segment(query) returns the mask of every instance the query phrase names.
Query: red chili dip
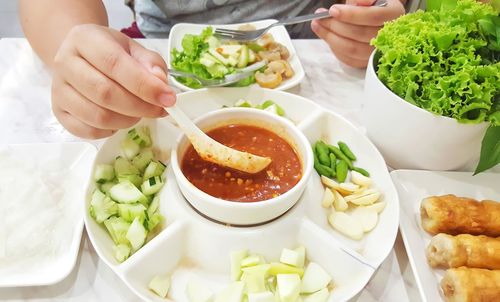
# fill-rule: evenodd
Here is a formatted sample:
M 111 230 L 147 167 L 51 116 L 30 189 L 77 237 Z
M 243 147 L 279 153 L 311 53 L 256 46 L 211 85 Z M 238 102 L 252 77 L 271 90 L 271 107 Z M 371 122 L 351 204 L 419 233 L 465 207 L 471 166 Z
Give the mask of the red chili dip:
M 288 191 L 297 184 L 303 174 L 300 160 L 296 152 L 285 139 L 266 129 L 255 126 L 240 124 L 231 124 L 216 128 L 207 132 L 208 135 L 217 141 L 229 147 L 261 156 L 270 157 L 272 161 L 267 168 L 257 174 L 250 174 L 225 167 L 203 160 L 190 144 L 181 162 L 181 170 L 188 180 L 199 189 L 212 196 L 229 201 L 248 202 L 254 202 L 266 200 L 276 197 Z

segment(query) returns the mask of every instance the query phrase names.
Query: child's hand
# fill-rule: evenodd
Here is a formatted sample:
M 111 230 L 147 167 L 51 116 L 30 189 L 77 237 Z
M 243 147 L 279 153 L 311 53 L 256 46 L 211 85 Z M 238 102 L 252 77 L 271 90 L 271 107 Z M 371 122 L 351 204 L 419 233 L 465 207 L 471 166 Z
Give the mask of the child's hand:
M 167 85 L 166 70 L 166 65 L 161 56 L 154 52 L 146 49 L 136 42 L 122 34 L 106 27 L 88 24 L 77 26 L 70 31 L 61 45 L 54 59 L 52 91 L 52 108 L 55 115 L 62 125 L 76 136 L 87 138 L 100 138 L 109 136 L 119 129 L 130 127 L 139 121 L 143 116 L 152 118 L 165 116 L 166 112 L 162 107 L 172 106 L 176 101 L 175 92 Z
M 346 5 L 334 5 L 330 7 L 329 12 L 332 18 L 317 20 L 312 21 L 311 28 L 321 39 L 325 40 L 338 59 L 344 63 L 354 67 L 363 68 L 367 66 L 368 60 L 373 48 L 369 43 L 371 39 L 375 37 L 385 21 L 393 20 L 405 13 L 404 7 L 400 0 L 388 0 L 387 6 L 383 7 L 364 7 L 372 5 L 375 0 L 348 0 Z M 318 12 L 326 11 L 326 9 L 319 9 Z

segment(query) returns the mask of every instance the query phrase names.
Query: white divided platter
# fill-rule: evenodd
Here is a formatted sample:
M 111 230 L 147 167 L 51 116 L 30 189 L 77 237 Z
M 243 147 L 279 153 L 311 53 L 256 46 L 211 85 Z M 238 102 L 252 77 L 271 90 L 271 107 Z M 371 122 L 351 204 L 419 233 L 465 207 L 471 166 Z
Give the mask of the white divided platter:
M 65 278 L 72 270 L 77 260 L 83 228 L 83 207 L 85 187 L 90 178 L 90 170 L 97 151 L 95 147 L 87 143 L 56 143 L 48 144 L 0 145 L 0 287 L 36 286 L 54 284 Z M 14 192 L 8 200 L 2 199 L 9 194 Z
M 397 194 L 382 156 L 368 139 L 356 128 L 341 116 L 325 110 L 311 101 L 296 95 L 274 90 L 248 87 L 234 88 L 203 89 L 178 95 L 178 104 L 193 120 L 206 112 L 220 109 L 224 106 L 233 106 L 238 99 L 245 99 L 257 104 L 270 99 L 284 108 L 287 115 L 305 135 L 312 144 L 320 138 L 331 143 L 341 140 L 347 143 L 358 158 L 356 163 L 369 171 L 376 187 L 380 189 L 387 204 L 379 219 L 378 225 L 360 241 L 351 240 L 332 229 L 327 222 L 327 210 L 320 205 L 324 189 L 317 172 L 313 172 L 303 195 L 296 205 L 284 215 L 269 223 L 250 227 L 233 227 L 217 223 L 205 218 L 193 209 L 180 192 L 170 164 L 165 172 L 167 181 L 160 194 L 161 202 L 160 211 L 166 218 L 167 223 L 158 235 L 147 243 L 142 248 L 121 264 L 114 259 L 112 249 L 113 243 L 106 230 L 95 222 L 86 211 L 85 220 L 90 238 L 98 254 L 138 296 L 147 301 L 165 301 L 148 290 L 148 283 L 156 275 L 171 274 L 172 284 L 168 297 L 173 301 L 187 301 L 185 290 L 187 281 L 194 277 L 203 280 L 215 293 L 230 283 L 230 267 L 229 256 L 231 251 L 244 249 L 261 254 L 269 261 L 278 261 L 282 248 L 292 248 L 303 244 L 307 251 L 307 258 L 321 265 L 332 276 L 334 286 L 329 301 L 346 301 L 358 293 L 365 285 L 392 248 L 397 232 L 399 220 L 399 206 Z M 155 146 L 162 150 L 171 150 L 175 145 L 180 132 L 168 118 L 141 122 L 150 127 Z M 120 131 L 106 141 L 96 157 L 96 164 L 111 162 L 120 152 L 120 143 L 126 135 L 126 131 Z M 91 184 L 87 190 L 86 205 L 88 209 L 90 196 L 95 187 Z
M 446 270 L 441 269 L 432 269 L 427 262 L 425 251 L 432 237 L 421 227 L 420 206 L 422 199 L 430 196 L 452 194 L 463 197 L 468 197 L 480 200 L 487 199 L 500 201 L 500 173 L 483 173 L 473 176 L 471 172 L 441 172 L 427 171 L 397 170 L 390 173 L 397 189 L 401 203 L 401 213 L 400 226 L 403 239 L 423 302 L 433 302 L 442 300 L 443 296 L 439 285 Z
M 171 58 L 171 51 L 175 48 L 182 51 L 182 39 L 187 34 L 200 34 L 206 27 L 211 26 L 214 28 L 218 28 L 237 29 L 240 25 L 247 24 L 251 24 L 258 28 L 263 28 L 278 21 L 271 19 L 237 24 L 215 25 L 202 24 L 180 23 L 173 26 L 170 32 L 168 42 L 168 51 L 166 55 L 167 59 L 167 65 L 172 69 Z M 288 50 L 290 54 L 290 58 L 288 60 L 295 74 L 290 78 L 285 80 L 277 87 L 274 89 L 281 90 L 286 90 L 298 85 L 305 75 L 305 73 L 298 56 L 287 31 L 284 26 L 277 26 L 270 29 L 268 33 L 272 35 L 276 42 L 283 44 Z M 170 81 L 177 87 L 184 91 L 192 91 L 193 89 L 177 81 L 174 77 L 170 76 Z M 251 86 L 258 86 L 258 84 L 254 84 Z

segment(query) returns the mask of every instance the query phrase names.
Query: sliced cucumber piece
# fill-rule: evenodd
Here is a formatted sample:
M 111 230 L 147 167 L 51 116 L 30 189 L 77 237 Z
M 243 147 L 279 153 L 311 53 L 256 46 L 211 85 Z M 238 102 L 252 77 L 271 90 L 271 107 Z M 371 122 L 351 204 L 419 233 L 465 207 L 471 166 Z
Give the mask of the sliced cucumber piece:
M 135 185 L 139 189 L 141 185 L 143 181 L 142 182 L 142 177 L 138 174 L 122 174 L 117 177 L 118 181 L 119 182 L 123 182 L 128 181 Z
M 266 290 L 266 287 L 265 276 L 261 274 L 255 273 L 251 273 L 243 272 L 241 279 L 245 284 L 245 286 L 247 293 L 255 293 L 262 292 Z
M 129 162 L 126 158 L 119 156 L 115 159 L 114 166 L 115 175 L 118 177 L 122 175 L 139 174 L 139 170 Z
M 142 183 L 141 188 L 143 194 L 148 195 L 152 195 L 157 193 L 163 187 L 164 183 L 160 176 L 156 176 L 150 178 Z
M 157 226 L 164 220 L 164 218 L 161 214 L 157 212 L 150 216 L 149 215 L 149 219 L 147 221 L 147 227 L 148 231 L 151 231 Z
M 166 166 L 162 163 L 154 160 L 149 163 L 144 172 L 143 179 L 144 180 L 146 180 L 152 177 L 156 176 L 160 176 L 162 175 L 164 171 Z
M 148 199 L 144 195 L 132 182 L 126 180 L 119 183 L 110 188 L 110 196 L 116 201 L 120 203 L 134 203 L 138 202 L 143 203 L 148 203 Z
M 192 302 L 209 302 L 213 301 L 213 294 L 207 286 L 197 279 L 191 279 L 188 283 L 186 289 L 186 293 L 189 301 Z
M 259 255 L 250 255 L 242 260 L 241 263 L 241 267 L 246 267 L 253 266 L 264 263 L 263 257 Z
M 136 217 L 138 217 L 142 223 L 144 221 L 146 217 L 146 207 L 143 205 L 139 203 L 136 204 L 118 204 L 118 210 L 119 216 L 126 220 L 128 222 L 133 222 Z
M 152 216 L 155 212 L 156 213 L 159 208 L 160 199 L 159 195 L 155 195 L 155 196 L 152 200 L 147 210 L 147 212 L 148 216 Z
M 306 256 L 306 250 L 304 246 L 300 246 L 297 248 L 293 250 L 299 254 L 299 259 L 297 267 L 302 268 L 304 267 Z
M 140 172 L 143 172 L 144 170 L 153 159 L 154 158 L 154 154 L 152 150 L 150 149 L 145 149 L 139 152 L 139 154 L 133 158 L 132 163 Z
M 122 262 L 124 261 L 130 256 L 131 250 L 130 246 L 127 244 L 119 244 L 113 246 L 114 256 L 117 261 L 121 263 Z
M 279 296 L 281 302 L 295 302 L 299 296 L 300 292 L 301 284 L 300 276 L 296 274 L 278 274 L 277 277 L 277 289 Z
M 240 281 L 241 282 L 235 282 L 231 284 L 223 290 L 216 295 L 215 300 L 214 302 L 241 302 L 243 298 L 244 292 L 244 283 Z
M 286 264 L 296 267 L 301 267 L 301 262 L 303 266 L 303 261 L 300 254 L 297 252 L 293 250 L 287 249 L 286 248 L 282 250 L 282 251 L 280 259 L 280 262 Z
M 126 237 L 130 243 L 132 248 L 132 252 L 136 252 L 138 249 L 142 247 L 145 242 L 147 234 L 147 231 L 140 220 L 139 217 L 136 217 L 130 226 L 126 234 Z
M 332 278 L 322 267 L 315 263 L 311 261 L 306 268 L 302 281 L 301 293 L 313 293 L 318 291 L 328 286 Z
M 230 256 L 231 272 L 231 280 L 236 281 L 240 279 L 242 273 L 241 268 L 241 263 L 244 258 L 246 258 L 248 253 L 247 250 L 238 250 L 240 251 L 235 251 L 231 252 Z
M 113 201 L 107 196 L 99 190 L 96 189 L 92 196 L 90 209 L 90 213 L 93 218 L 99 223 L 103 222 L 111 216 L 116 215 L 118 211 L 117 203 Z
M 304 272 L 305 271 L 301 268 L 295 267 L 285 264 L 276 262 L 274 262 L 270 263 L 271 267 L 270 266 L 269 273 L 270 275 L 287 274 L 298 274 L 299 276 L 303 276 Z
M 108 194 L 111 187 L 118 183 L 114 181 L 110 181 L 108 182 L 102 183 L 99 187 L 101 192 Z
M 305 302 L 325 302 L 327 301 L 329 296 L 329 292 L 327 288 L 323 288 L 323 289 L 309 295 L 306 295 L 302 296 L 302 301 Z
M 263 291 L 265 292 L 255 293 L 249 293 L 248 296 L 248 302 L 274 302 L 276 301 L 275 297 L 273 293 L 269 291 Z
M 140 151 L 141 147 L 137 142 L 129 138 L 127 138 L 121 142 L 121 149 L 126 158 L 130 160 L 136 156 Z
M 113 180 L 115 176 L 114 169 L 112 165 L 104 164 L 98 164 L 95 169 L 94 176 L 94 180 L 98 183 L 104 183 L 104 182 Z
M 148 288 L 154 292 L 154 293 L 163 298 L 165 298 L 167 295 L 170 288 L 171 282 L 170 277 L 166 276 L 162 276 L 156 275 L 150 282 L 148 286 Z
M 136 142 L 139 146 L 144 147 L 150 147 L 152 144 L 152 140 L 150 136 L 150 133 L 149 128 L 145 127 L 138 127 L 132 129 L 128 131 L 128 133 L 127 137 L 131 139 Z
M 127 232 L 130 226 L 130 223 L 129 223 L 122 218 L 120 217 L 111 217 L 105 221 L 104 220 L 104 224 L 113 240 L 116 244 L 126 244 L 129 242 L 128 241 L 126 237 Z

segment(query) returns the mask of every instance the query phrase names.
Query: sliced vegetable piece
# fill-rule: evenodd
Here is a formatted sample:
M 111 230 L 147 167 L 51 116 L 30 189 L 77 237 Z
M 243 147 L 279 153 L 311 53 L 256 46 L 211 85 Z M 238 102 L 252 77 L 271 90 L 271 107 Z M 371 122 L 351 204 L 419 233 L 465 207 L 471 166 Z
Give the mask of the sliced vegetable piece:
M 344 198 L 341 194 L 334 190 L 333 192 L 334 196 L 334 198 L 333 207 L 334 207 L 336 211 L 345 211 L 348 209 L 348 205 Z
M 164 171 L 166 166 L 162 163 L 159 161 L 154 160 L 149 163 L 144 172 L 143 179 L 144 180 L 146 180 L 152 177 L 159 176 L 161 176 L 162 175 Z
M 139 170 L 129 162 L 126 158 L 119 156 L 115 159 L 114 166 L 115 175 L 118 177 L 122 175 L 139 174 Z
M 145 242 L 147 234 L 147 231 L 140 220 L 139 217 L 136 217 L 130 226 L 126 234 L 126 237 L 130 243 L 132 248 L 132 252 L 136 252 L 138 249 L 142 247 Z
M 378 214 L 376 210 L 372 208 L 362 207 L 364 206 L 359 206 L 354 209 L 350 214 L 352 218 L 360 223 L 361 223 L 364 232 L 368 232 L 372 230 L 377 224 L 378 220 Z
M 113 180 L 115 176 L 114 169 L 112 165 L 104 164 L 98 164 L 95 169 L 94 176 L 94 180 L 98 183 L 103 183 L 107 181 L 111 181 Z
M 332 211 L 328 218 L 329 223 L 334 229 L 343 234 L 353 239 L 358 240 L 362 239 L 364 232 L 360 222 L 355 221 L 352 217 L 347 214 L 343 212 Z
M 329 292 L 327 288 L 324 288 L 312 294 L 302 296 L 302 302 L 325 302 L 327 301 L 329 296 Z
M 292 250 L 284 248 L 282 251 L 280 258 L 280 262 L 289 265 L 296 267 L 300 267 L 301 262 L 303 266 L 303 261 L 299 252 Z
M 332 279 L 331 277 L 321 266 L 314 262 L 310 262 L 306 268 L 303 278 L 302 277 L 301 293 L 313 293 L 325 288 L 326 288 Z
M 133 158 L 132 163 L 140 172 L 143 172 L 148 165 L 153 159 L 154 158 L 154 154 L 152 150 L 150 149 L 142 149 L 144 150 L 140 151 L 138 155 Z
M 147 219 L 147 230 L 150 231 L 151 231 L 157 226 L 164 220 L 164 217 L 159 213 L 157 212 L 150 216 L 149 215 L 149 219 Z
M 133 222 L 137 217 L 143 223 L 146 217 L 146 207 L 139 203 L 135 203 L 137 204 L 118 204 L 118 210 L 119 216 L 126 220 L 128 222 Z
M 119 183 L 115 185 L 111 188 L 109 192 L 111 197 L 115 200 L 120 203 L 134 203 L 138 202 L 143 203 L 148 203 L 148 199 L 146 197 L 134 184 L 127 180 Z
M 203 284 L 200 280 L 193 278 L 191 279 L 190 279 L 187 285 L 186 292 L 188 298 L 190 302 L 209 302 L 213 301 L 213 294 L 207 286 Z
M 128 181 L 130 182 L 135 186 L 139 189 L 141 185 L 143 181 L 142 182 L 142 177 L 138 174 L 122 174 L 117 177 L 119 183 L 120 182 Z
M 248 251 L 246 250 L 237 250 L 239 251 L 235 251 L 231 252 L 230 256 L 231 276 L 231 280 L 236 281 L 240 279 L 242 273 L 241 268 L 241 264 L 243 259 L 247 257 Z
M 128 239 L 126 237 L 127 232 L 130 226 L 130 223 L 129 223 L 122 218 L 120 217 L 111 217 L 105 221 L 104 220 L 104 224 L 110 235 L 115 243 L 116 244 L 122 244 L 120 243 L 126 244 L 128 243 Z
M 141 147 L 137 142 L 129 138 L 127 138 L 121 142 L 121 149 L 126 158 L 130 160 L 136 156 L 140 151 Z
M 305 273 L 304 272 L 303 268 L 297 267 L 277 262 L 272 262 L 268 265 L 270 265 L 268 272 L 269 275 L 288 274 L 296 274 L 300 276 L 301 276 Z
M 252 293 L 248 294 L 248 302 L 277 302 L 273 293 L 269 291 L 263 291 L 265 292 L 256 293 Z
M 165 298 L 167 295 L 170 288 L 171 282 L 171 280 L 169 276 L 165 276 L 157 275 L 153 277 L 148 286 L 148 288 L 154 292 L 154 293 L 163 298 Z
M 299 296 L 301 289 L 301 283 L 300 276 L 296 274 L 278 274 L 277 277 L 277 289 L 279 296 L 281 302 L 295 302 Z
M 245 286 L 247 293 L 256 293 L 265 291 L 266 289 L 265 275 L 264 275 L 260 273 L 253 273 L 243 272 L 241 279 L 245 284 Z
M 241 267 L 245 267 L 254 266 L 259 264 L 264 263 L 262 256 L 258 255 L 250 255 L 242 260 L 241 263 Z
M 322 205 L 324 208 L 328 208 L 333 205 L 334 199 L 334 195 L 331 190 L 327 187 L 325 187 L 322 200 Z
M 160 191 L 164 184 L 163 180 L 160 176 L 156 176 L 150 178 L 142 183 L 141 188 L 142 193 L 146 195 L 151 195 L 155 194 Z
M 113 186 L 118 182 L 110 181 L 108 182 L 102 183 L 99 187 L 101 192 L 105 193 L 105 194 L 109 193 L 109 189 L 110 190 L 112 186 Z
M 352 170 L 351 173 L 351 179 L 352 183 L 362 186 L 369 187 L 372 183 L 372 179 L 366 176 L 365 176 L 359 172 Z
M 215 300 L 214 302 L 241 302 L 243 298 L 244 294 L 244 286 L 245 286 L 244 282 L 238 281 L 240 282 L 235 282 L 231 284 L 223 290 L 216 295 Z
M 155 195 L 155 196 L 151 202 L 147 210 L 147 212 L 148 216 L 152 216 L 159 208 L 160 199 L 159 195 Z
M 373 209 L 379 214 L 383 211 L 386 205 L 386 202 L 384 201 L 380 201 L 368 206 L 365 206 L 366 208 Z
M 129 245 L 127 244 L 119 244 L 113 246 L 114 256 L 117 261 L 121 263 L 122 262 L 126 260 L 130 255 L 131 253 L 131 249 Z
M 150 147 L 152 143 L 152 140 L 150 136 L 150 132 L 148 127 L 137 127 L 128 131 L 127 137 L 131 139 L 136 142 L 139 146 L 144 147 Z
M 306 255 L 306 250 L 304 246 L 300 246 L 293 250 L 297 253 L 298 253 L 299 257 L 298 259 L 299 259 L 297 267 L 299 268 L 303 268 L 305 263 Z
M 107 196 L 99 190 L 95 189 L 93 193 L 91 200 L 90 211 L 91 215 L 98 223 L 102 223 L 111 216 L 116 215 L 118 212 L 117 204 Z

